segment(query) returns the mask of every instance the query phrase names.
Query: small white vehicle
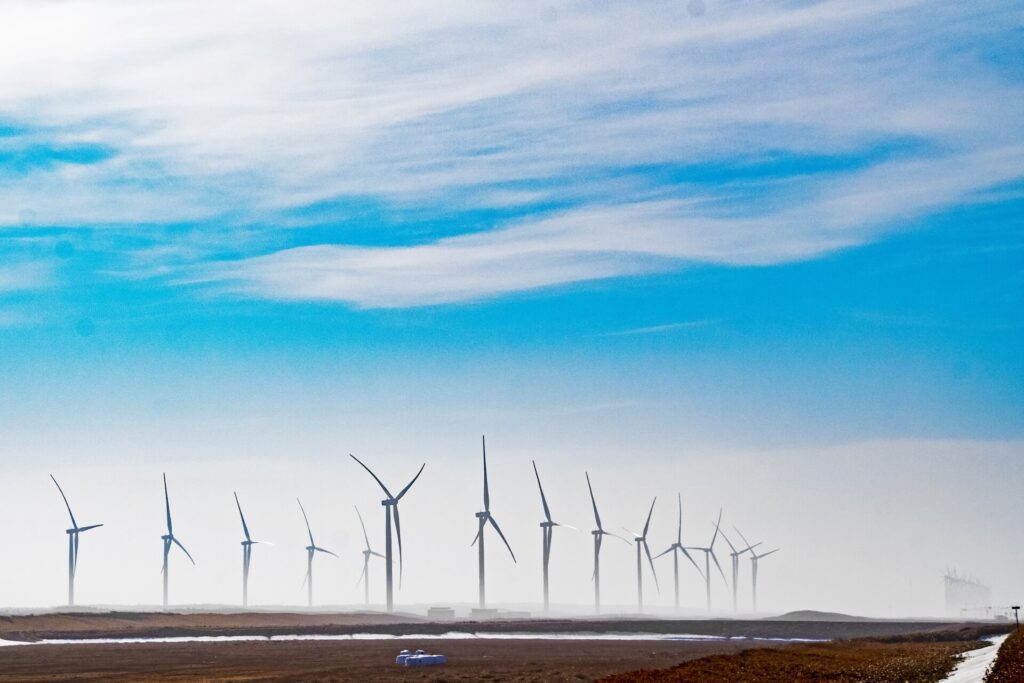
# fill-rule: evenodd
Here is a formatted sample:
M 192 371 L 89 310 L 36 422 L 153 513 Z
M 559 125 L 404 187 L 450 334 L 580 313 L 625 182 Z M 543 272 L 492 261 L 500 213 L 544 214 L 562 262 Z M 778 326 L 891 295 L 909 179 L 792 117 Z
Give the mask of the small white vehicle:
M 395 660 L 396 664 L 409 667 L 428 666 L 445 664 L 447 660 L 444 655 L 436 654 L 429 654 L 420 649 L 412 653 L 408 650 L 401 650 Z

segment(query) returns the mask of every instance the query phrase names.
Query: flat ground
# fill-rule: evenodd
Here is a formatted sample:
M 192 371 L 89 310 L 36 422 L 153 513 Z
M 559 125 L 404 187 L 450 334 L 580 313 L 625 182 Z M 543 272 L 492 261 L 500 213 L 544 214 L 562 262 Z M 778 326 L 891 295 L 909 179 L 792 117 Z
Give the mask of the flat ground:
M 30 641 L 47 639 L 175 636 L 385 633 L 403 635 L 448 632 L 657 632 L 769 638 L 851 638 L 869 636 L 900 639 L 899 633 L 926 632 L 920 643 L 876 642 L 875 649 L 836 655 L 838 645 L 793 645 L 759 640 L 701 641 L 602 641 L 455 639 L 417 641 L 413 638 L 370 640 L 114 644 L 31 644 L 0 647 L 0 683 L 43 681 L 284 681 L 310 683 L 355 681 L 588 681 L 619 673 L 642 670 L 675 671 L 688 662 L 703 667 L 710 661 L 723 676 L 713 678 L 711 669 L 696 677 L 664 680 L 735 681 L 739 680 L 836 681 L 928 681 L 936 678 L 916 678 L 899 662 L 931 660 L 934 670 L 951 662 L 953 654 L 972 646 L 950 630 L 964 625 L 932 622 L 857 621 L 853 622 L 613 619 L 543 620 L 437 623 L 411 616 L 374 614 L 228 613 L 130 613 L 116 612 L 0 617 L 0 639 Z M 807 669 L 825 677 L 794 677 L 809 662 L 845 658 L 866 662 L 884 652 L 902 678 L 886 679 L 829 677 L 827 668 Z M 447 654 L 450 663 L 443 667 L 419 670 L 396 667 L 392 660 L 401 648 L 422 648 Z M 789 662 L 789 669 L 736 669 L 737 663 Z M 767 671 L 784 672 L 783 677 L 759 677 Z
M 640 668 L 667 667 L 691 658 L 736 652 L 751 645 L 749 641 L 707 643 L 691 642 L 473 640 L 415 641 L 317 641 L 102 645 L 31 645 L 0 647 L 0 681 L 25 683 L 43 681 L 163 682 L 170 681 L 271 681 L 313 683 L 361 681 L 590 681 L 602 676 Z M 420 647 L 449 656 L 449 664 L 434 669 L 408 669 L 392 664 L 399 649 Z

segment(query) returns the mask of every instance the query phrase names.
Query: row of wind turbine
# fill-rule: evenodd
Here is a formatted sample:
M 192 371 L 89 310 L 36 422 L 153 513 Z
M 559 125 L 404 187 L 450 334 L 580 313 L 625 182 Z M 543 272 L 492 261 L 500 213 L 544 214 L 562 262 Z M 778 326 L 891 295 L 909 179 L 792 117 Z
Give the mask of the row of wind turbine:
M 673 557 L 674 598 L 677 611 L 680 604 L 679 571 L 679 554 L 684 555 L 705 581 L 707 609 L 711 610 L 711 563 L 713 562 L 726 587 L 730 585 L 715 553 L 715 544 L 721 535 L 731 550 L 733 610 L 738 610 L 739 559 L 749 553 L 752 564 L 752 589 L 754 612 L 757 608 L 758 561 L 780 550 L 758 553 L 761 542 L 752 544 L 736 529 L 744 544 L 735 545 L 721 529 L 722 510 L 715 523 L 712 538 L 707 546 L 687 546 L 682 539 L 682 496 L 677 494 L 678 520 L 676 539 L 667 549 L 653 556 L 647 541 L 657 497 L 652 500 L 640 534 L 626 529 L 636 547 L 637 584 L 637 608 L 643 610 L 643 561 L 645 554 L 657 591 L 661 593 L 654 560 L 671 553 Z M 371 558 L 378 557 L 385 561 L 387 610 L 393 611 L 393 594 L 392 518 L 398 546 L 399 586 L 402 578 L 402 538 L 398 504 L 424 472 L 425 463 L 397 495 L 393 495 L 378 476 L 360 459 L 350 453 L 351 458 L 370 474 L 386 495 L 381 504 L 385 509 L 385 554 L 381 554 L 372 549 L 361 513 L 355 509 L 364 536 L 363 567 L 357 583 L 363 582 L 365 603 L 369 605 L 369 574 Z M 478 545 L 479 603 L 481 609 L 486 608 L 485 531 L 488 524 L 492 526 L 516 563 L 515 553 L 491 511 L 486 445 L 486 438 L 482 436 L 483 510 L 476 513 L 477 532 L 471 545 Z M 535 460 L 532 464 L 543 508 L 542 535 L 543 610 L 548 611 L 550 606 L 550 563 L 554 527 L 576 528 L 554 521 Z M 601 610 L 600 556 L 604 537 L 610 536 L 629 544 L 628 539 L 604 529 L 589 473 L 585 474 L 596 527 L 591 531 L 594 541 L 593 565 L 594 603 L 596 612 Z M 71 519 L 71 527 L 66 530 L 68 537 L 68 604 L 73 606 L 80 533 L 103 526 L 99 524 L 79 526 L 67 498 L 53 474 L 51 478 L 58 489 Z M 174 533 L 166 474 L 163 478 L 167 532 L 160 537 L 163 543 L 163 606 L 168 605 L 169 558 L 171 547 L 176 544 L 194 566 L 195 560 Z M 242 542 L 242 604 L 247 607 L 252 546 L 263 542 L 252 539 L 237 493 L 233 493 L 245 536 Z M 316 544 L 306 512 L 301 502 L 297 499 L 307 531 L 307 569 L 303 584 L 307 591 L 307 603 L 313 605 L 313 560 L 317 552 L 338 557 L 335 553 Z M 691 552 L 704 552 L 704 569 L 700 567 Z

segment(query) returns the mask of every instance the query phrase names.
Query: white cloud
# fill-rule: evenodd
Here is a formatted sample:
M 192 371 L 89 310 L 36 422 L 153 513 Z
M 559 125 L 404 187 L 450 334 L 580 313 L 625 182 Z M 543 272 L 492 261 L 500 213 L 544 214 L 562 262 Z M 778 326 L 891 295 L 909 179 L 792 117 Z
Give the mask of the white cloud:
M 369 197 L 385 204 L 507 207 L 551 198 L 578 208 L 498 226 L 496 230 L 410 247 L 309 246 L 202 270 L 202 278 L 228 277 L 243 291 L 271 297 L 341 299 L 365 306 L 401 306 L 462 300 L 595 278 L 651 272 L 694 260 L 738 264 L 782 262 L 862 242 L 897 227 L 902 219 L 968 200 L 976 193 L 1024 175 L 1019 155 L 1024 117 L 1024 87 L 978 56 L 978 48 L 1022 23 L 1013 3 L 840 0 L 802 3 L 714 2 L 701 17 L 690 16 L 683 1 L 615 4 L 450 2 L 346 3 L 314 2 L 132 3 L 80 0 L 62 3 L 10 2 L 0 10 L 11 35 L 0 46 L 0 115 L 55 141 L 90 141 L 118 151 L 111 159 L 85 166 L 35 169 L 0 185 L 0 222 L 16 223 L 20 210 L 31 208 L 42 224 L 126 224 L 210 220 L 295 226 L 303 220 L 280 212 L 314 202 Z M 783 178 L 737 194 L 728 174 L 710 189 L 696 170 L 666 187 L 631 169 L 660 163 L 691 168 L 789 154 L 869 156 L 863 165 Z M 871 156 L 871 150 L 903 140 L 917 143 L 892 160 Z M 177 261 L 150 272 L 179 269 Z
M 766 216 L 735 218 L 696 214 L 692 205 L 675 201 L 654 201 L 576 209 L 538 220 L 530 220 L 505 228 L 443 239 L 430 244 L 404 247 L 307 246 L 214 266 L 197 279 L 227 280 L 236 292 L 272 298 L 347 301 L 362 307 L 404 307 L 465 301 L 507 293 L 595 279 L 665 271 L 693 261 L 737 265 L 766 265 L 802 259 L 866 241 L 894 218 L 907 219 L 970 198 L 972 192 L 1015 176 L 1024 147 L 995 150 L 969 162 L 976 172 L 968 177 L 960 171 L 964 157 L 926 162 L 892 162 L 853 177 L 823 184 L 816 199 Z

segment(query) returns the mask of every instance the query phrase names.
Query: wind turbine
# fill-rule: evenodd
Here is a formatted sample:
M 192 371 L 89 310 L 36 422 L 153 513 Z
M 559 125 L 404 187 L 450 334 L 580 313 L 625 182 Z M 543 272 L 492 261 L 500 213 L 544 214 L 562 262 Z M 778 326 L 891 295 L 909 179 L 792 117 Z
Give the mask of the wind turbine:
M 362 552 L 364 559 L 364 563 L 362 573 L 359 580 L 364 583 L 364 603 L 369 606 L 369 574 L 368 570 L 371 556 L 383 558 L 386 556 L 372 550 L 368 537 L 364 523 L 358 508 L 354 506 L 356 512 L 363 532 L 366 547 Z
M 474 514 L 478 521 L 478 531 L 471 545 L 478 543 L 479 591 L 479 608 L 483 610 L 486 606 L 485 573 L 484 530 L 488 522 L 492 525 L 508 549 L 514 562 L 517 562 L 514 554 L 507 540 L 490 511 L 490 501 L 487 470 L 485 437 L 482 437 L 483 457 L 483 494 L 484 510 Z
M 660 591 L 651 553 L 646 538 L 651 520 L 656 499 L 655 497 L 650 508 L 642 533 L 638 534 L 627 529 L 625 530 L 633 536 L 636 546 L 637 560 L 637 589 L 638 611 L 642 613 L 643 609 L 642 564 L 642 550 L 645 552 L 649 561 L 656 587 L 660 594 Z
M 180 541 L 174 536 L 173 531 L 166 477 L 165 472 L 163 475 L 163 482 L 165 493 L 165 502 L 167 533 L 160 538 L 163 540 L 163 565 L 162 569 L 163 581 L 163 606 L 166 607 L 168 603 L 168 559 L 172 543 L 176 545 L 184 552 L 194 566 L 195 564 L 194 559 Z
M 777 552 L 781 549 L 777 548 L 761 554 L 751 551 L 752 573 L 752 601 L 754 614 L 757 612 L 757 582 L 758 564 L 759 560 Z M 750 545 L 746 538 L 740 532 L 740 535 L 744 542 Z M 738 528 L 736 533 L 739 533 Z M 760 541 L 759 543 L 755 545 L 760 545 Z
M 386 575 L 386 608 L 388 612 L 393 612 L 393 571 L 391 522 L 393 509 L 395 532 L 397 537 L 399 554 L 400 584 L 402 575 L 402 549 L 398 503 L 411 487 L 422 473 L 425 467 L 425 462 L 413 479 L 401 490 L 397 496 L 393 496 L 383 483 L 370 468 L 352 454 L 349 456 L 358 463 L 369 473 L 382 489 L 387 497 L 380 504 L 385 507 L 386 513 L 385 555 Z
M 316 552 L 322 552 L 333 556 L 338 557 L 335 553 L 326 549 L 316 545 L 310 527 L 304 508 L 301 503 L 301 501 L 297 498 L 307 529 L 310 544 L 305 549 L 307 552 L 307 572 L 303 583 L 307 586 L 308 600 L 308 606 L 312 608 L 313 600 L 313 581 L 312 568 L 313 558 Z
M 722 513 L 721 508 L 718 518 L 718 520 L 715 524 L 715 531 L 709 546 L 705 547 L 689 547 L 688 550 L 704 552 L 705 560 L 704 576 L 706 585 L 706 589 L 707 611 L 711 612 L 711 586 L 710 563 L 712 559 L 728 588 L 728 583 L 726 578 L 713 549 L 718 536 Z
M 103 526 L 102 524 L 97 524 L 80 527 L 78 526 L 66 497 L 59 484 L 52 474 L 50 474 L 51 478 L 57 487 L 66 505 L 71 521 L 71 528 L 66 529 L 66 533 L 68 537 L 68 605 L 73 607 L 75 603 L 74 592 L 74 584 L 77 566 L 79 543 L 79 533 Z
M 594 537 L 594 571 L 592 579 L 595 587 L 595 611 L 600 613 L 600 565 L 599 560 L 603 537 L 606 535 L 614 537 L 624 541 L 628 545 L 628 541 L 620 536 L 604 530 L 601 521 L 589 477 L 589 473 L 585 472 L 590 496 L 595 517 L 596 528 L 591 532 Z
M 557 526 L 564 526 L 571 529 L 575 528 L 554 522 L 542 487 L 535 461 L 532 461 L 535 474 L 539 489 L 545 517 L 545 521 L 540 523 L 543 533 L 543 585 L 544 611 L 548 613 L 549 605 L 549 566 L 551 545 L 553 534 L 553 528 Z
M 243 550 L 243 606 L 247 606 L 248 602 L 248 584 L 251 555 L 252 546 L 261 542 L 252 540 L 241 508 L 236 491 L 234 495 L 240 516 L 245 538 L 241 543 Z M 262 542 L 269 545 L 268 542 Z
M 725 533 L 720 531 L 723 538 L 729 546 L 731 551 L 730 554 L 732 565 L 732 587 L 734 612 L 738 612 L 738 593 L 739 571 L 739 557 L 750 551 L 753 555 L 753 549 L 762 544 L 760 543 L 750 545 L 740 550 L 735 547 Z
M 655 557 L 656 559 L 671 552 L 673 554 L 674 574 L 675 596 L 675 608 L 678 612 L 680 603 L 679 582 L 679 574 L 678 553 L 680 552 L 690 561 L 704 579 L 704 573 L 683 544 L 681 539 L 682 517 L 681 494 L 677 494 L 679 515 L 678 513 L 677 540 L 667 549 Z

